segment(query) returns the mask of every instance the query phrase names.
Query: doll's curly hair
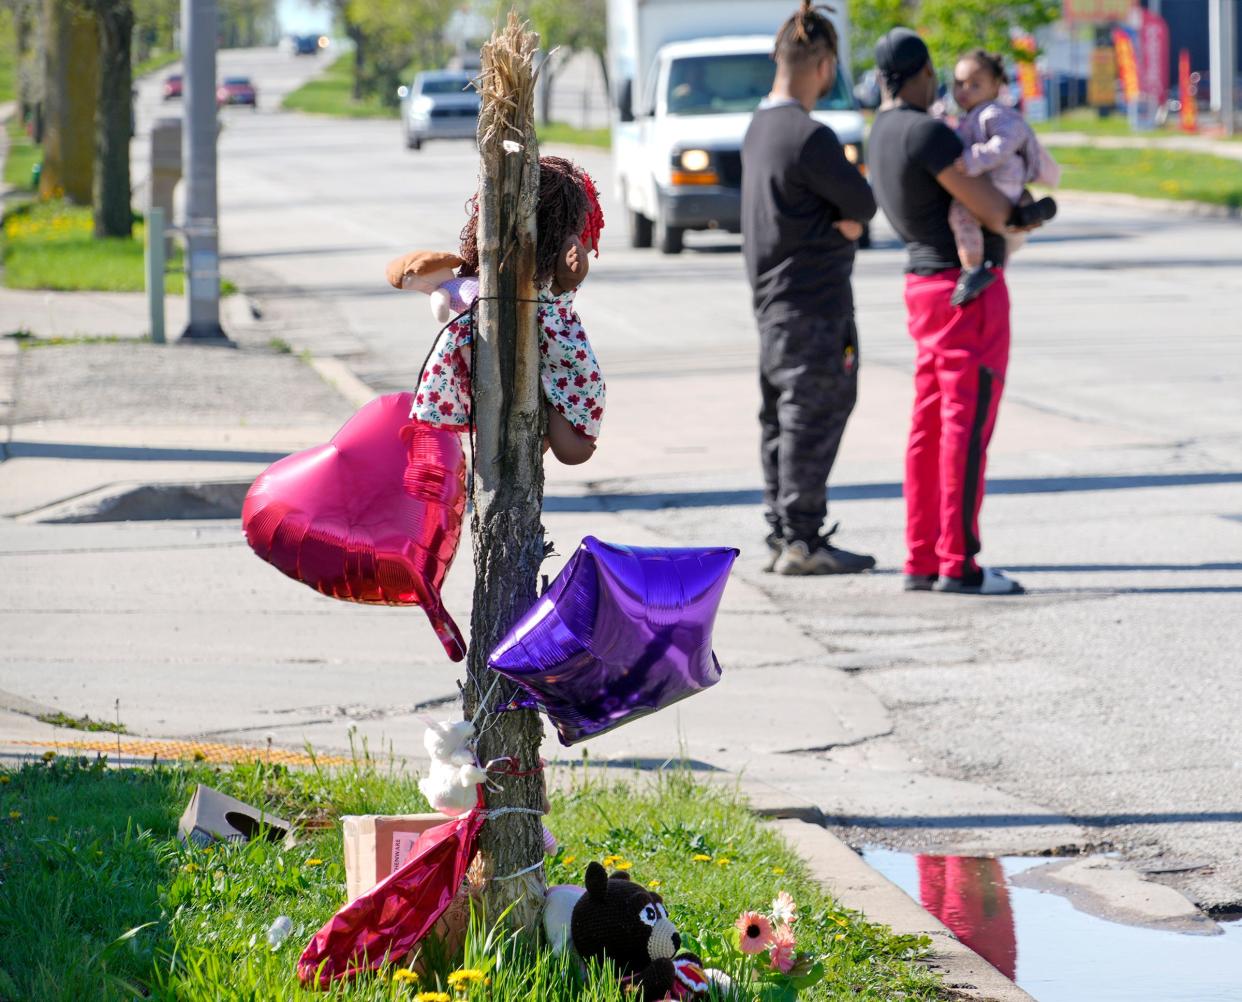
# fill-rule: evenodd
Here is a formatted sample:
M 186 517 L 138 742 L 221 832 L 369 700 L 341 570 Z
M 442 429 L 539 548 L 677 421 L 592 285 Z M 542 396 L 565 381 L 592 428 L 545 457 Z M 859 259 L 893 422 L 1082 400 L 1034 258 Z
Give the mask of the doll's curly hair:
M 568 159 L 554 156 L 542 156 L 539 161 L 540 170 L 539 191 L 536 212 L 537 238 L 535 260 L 535 285 L 542 286 L 551 280 L 554 274 L 560 249 L 567 238 L 581 233 L 587 225 L 592 208 L 587 191 L 586 174 Z M 477 275 L 479 266 L 477 237 L 479 208 L 478 195 L 474 194 L 467 204 L 469 219 L 461 232 L 459 255 L 463 262 L 458 274 L 464 276 Z

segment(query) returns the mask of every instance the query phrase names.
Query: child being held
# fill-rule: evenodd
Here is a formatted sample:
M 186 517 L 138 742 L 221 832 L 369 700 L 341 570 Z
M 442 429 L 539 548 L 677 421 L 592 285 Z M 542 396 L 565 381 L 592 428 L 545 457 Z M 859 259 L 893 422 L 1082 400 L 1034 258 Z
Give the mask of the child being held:
M 539 328 L 540 374 L 548 425 L 545 445 L 563 464 L 576 465 L 587 461 L 594 452 L 605 406 L 605 386 L 596 358 L 574 307 L 574 294 L 588 273 L 588 254 L 597 248 L 603 217 L 591 177 L 571 162 L 557 156 L 540 157 L 540 180 L 536 216 L 535 284 L 538 289 L 537 321 Z M 478 294 L 478 196 L 470 201 L 471 216 L 462 232 L 459 256 L 415 252 L 390 262 L 386 274 L 396 288 L 416 288 L 433 294 L 433 309 L 442 321 L 455 317 L 443 330 L 425 366 L 416 392 L 412 417 L 432 425 L 465 431 L 470 425 L 470 350 L 474 329 L 473 303 Z M 437 275 L 429 288 L 425 275 Z M 443 270 L 446 262 L 458 270 Z
M 1055 187 L 1061 170 L 1040 143 L 1019 111 L 998 101 L 1001 90 L 1008 80 L 1001 58 L 979 48 L 961 57 L 954 70 L 954 100 L 964 113 L 957 130 L 966 149 L 957 164 L 969 177 L 987 173 L 995 186 L 1017 206 L 1028 184 L 1037 181 Z M 953 201 L 948 219 L 956 240 L 962 272 L 950 302 L 958 307 L 974 299 L 995 281 L 991 262 L 985 260 L 982 227 L 961 202 Z M 1023 220 L 1029 224 L 1048 221 L 1056 214 L 1056 202 L 1049 197 L 1023 207 Z M 1017 250 L 1025 237 L 1020 232 L 1005 235 L 1009 252 Z

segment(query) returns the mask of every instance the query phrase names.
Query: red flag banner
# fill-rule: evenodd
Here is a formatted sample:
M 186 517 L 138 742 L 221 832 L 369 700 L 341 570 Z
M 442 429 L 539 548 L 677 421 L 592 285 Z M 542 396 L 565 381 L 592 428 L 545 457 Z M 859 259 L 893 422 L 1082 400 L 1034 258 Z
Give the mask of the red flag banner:
M 1179 56 L 1179 85 L 1181 109 L 1180 114 L 1180 122 L 1182 130 L 1189 133 L 1197 133 L 1198 126 L 1196 89 L 1192 80 L 1190 54 L 1187 49 L 1181 49 Z

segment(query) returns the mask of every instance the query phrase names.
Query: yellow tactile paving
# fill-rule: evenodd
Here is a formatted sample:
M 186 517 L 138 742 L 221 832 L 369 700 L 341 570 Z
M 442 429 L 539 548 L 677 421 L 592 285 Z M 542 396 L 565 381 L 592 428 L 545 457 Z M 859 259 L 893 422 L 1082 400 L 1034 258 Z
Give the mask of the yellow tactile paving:
M 232 764 L 257 760 L 291 766 L 310 766 L 313 761 L 329 766 L 349 765 L 351 760 L 340 756 L 316 755 L 314 759 L 302 752 L 276 748 L 259 747 L 207 742 L 162 740 L 100 740 L 77 740 L 55 741 L 25 740 L 6 742 L 11 745 L 30 746 L 77 752 L 93 752 L 180 761 L 203 761 L 220 764 Z

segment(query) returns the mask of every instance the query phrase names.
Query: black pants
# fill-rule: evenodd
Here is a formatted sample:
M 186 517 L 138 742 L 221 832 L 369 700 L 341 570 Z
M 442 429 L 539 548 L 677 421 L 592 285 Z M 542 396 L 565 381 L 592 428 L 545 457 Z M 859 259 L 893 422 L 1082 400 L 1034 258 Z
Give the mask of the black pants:
M 797 318 L 760 328 L 761 456 L 765 479 L 765 515 L 772 529 L 787 540 L 812 540 L 819 534 L 827 513 L 827 480 L 835 460 L 846 423 L 856 401 L 858 360 L 857 333 L 851 310 L 839 316 Z

